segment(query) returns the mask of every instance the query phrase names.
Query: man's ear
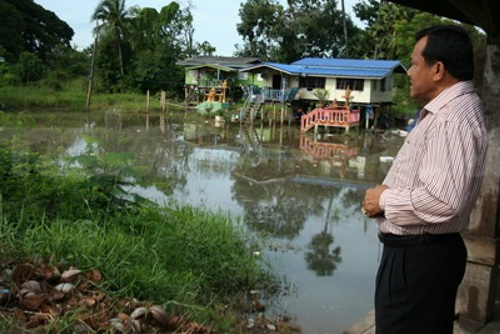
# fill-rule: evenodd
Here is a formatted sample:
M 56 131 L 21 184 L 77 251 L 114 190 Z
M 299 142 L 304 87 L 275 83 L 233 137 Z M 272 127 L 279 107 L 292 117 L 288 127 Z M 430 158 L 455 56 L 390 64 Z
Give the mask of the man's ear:
M 440 60 L 433 65 L 434 69 L 433 68 L 434 72 L 433 77 L 435 81 L 438 81 L 442 79 L 445 75 L 445 70 L 446 72 L 444 65 Z

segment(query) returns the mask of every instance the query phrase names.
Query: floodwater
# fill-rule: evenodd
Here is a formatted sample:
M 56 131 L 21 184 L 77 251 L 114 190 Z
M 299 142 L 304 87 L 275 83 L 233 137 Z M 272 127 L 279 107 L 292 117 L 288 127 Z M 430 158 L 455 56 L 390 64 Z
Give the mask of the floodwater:
M 18 129 L 0 128 L 0 136 L 7 137 L 14 133 L 24 138 L 40 151 L 50 154 L 57 154 L 62 151 L 74 155 L 82 153 L 86 146 L 85 138 L 94 137 L 101 152 L 130 152 L 135 154 L 152 185 L 147 187 L 136 186 L 133 190 L 161 204 L 177 202 L 228 212 L 250 230 L 267 234 L 267 246 L 262 251 L 276 272 L 286 283 L 286 289 L 269 311 L 269 315 L 286 314 L 308 334 L 337 334 L 373 309 L 374 282 L 381 250 L 377 237 L 376 224 L 361 213 L 360 206 L 365 189 L 381 182 L 403 139 L 391 134 L 366 134 L 353 129 L 349 135 L 342 135 L 340 131 L 319 135 L 315 140 L 311 134 L 301 136 L 298 125 L 256 125 L 253 129 L 241 128 L 239 124 L 194 124 L 157 113 L 146 115 L 123 115 L 112 111 L 93 113 L 38 112 L 26 115 L 34 119 L 34 125 Z

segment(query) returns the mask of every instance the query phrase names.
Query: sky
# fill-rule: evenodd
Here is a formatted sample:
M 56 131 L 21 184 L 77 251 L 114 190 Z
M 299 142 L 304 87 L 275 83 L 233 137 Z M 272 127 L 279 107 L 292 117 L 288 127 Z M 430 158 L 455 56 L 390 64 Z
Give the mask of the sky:
M 195 41 L 200 43 L 207 41 L 216 48 L 215 55 L 222 56 L 232 56 L 236 49 L 234 44 L 242 44 L 242 40 L 236 29 L 236 25 L 240 22 L 239 12 L 240 4 L 244 0 L 190 0 L 195 9 L 192 9 Z M 81 50 L 89 46 L 93 43 L 93 36 L 92 31 L 95 25 L 89 20 L 100 0 L 81 0 L 77 1 L 59 0 L 34 0 L 34 2 L 55 13 L 60 19 L 64 21 L 74 30 L 75 34 L 73 38 L 72 45 Z M 164 6 L 168 5 L 172 0 L 126 0 L 126 9 L 134 6 L 155 8 L 159 11 Z M 350 14 L 354 21 L 356 21 L 352 12 L 352 6 L 360 0 L 345 0 L 346 11 Z M 181 7 L 185 7 L 188 2 L 180 0 Z M 286 0 L 279 0 L 279 2 L 286 6 Z

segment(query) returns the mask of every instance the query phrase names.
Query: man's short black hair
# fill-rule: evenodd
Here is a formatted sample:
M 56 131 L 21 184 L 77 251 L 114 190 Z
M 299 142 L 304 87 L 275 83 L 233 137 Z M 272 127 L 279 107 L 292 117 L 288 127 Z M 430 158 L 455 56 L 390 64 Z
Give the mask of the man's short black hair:
M 419 31 L 416 35 L 416 42 L 427 35 L 427 43 L 421 54 L 429 66 L 439 61 L 443 63 L 446 70 L 454 77 L 462 81 L 473 79 L 474 69 L 473 49 L 471 41 L 466 31 L 461 27 L 450 25 L 444 25 L 440 26 L 435 26 Z

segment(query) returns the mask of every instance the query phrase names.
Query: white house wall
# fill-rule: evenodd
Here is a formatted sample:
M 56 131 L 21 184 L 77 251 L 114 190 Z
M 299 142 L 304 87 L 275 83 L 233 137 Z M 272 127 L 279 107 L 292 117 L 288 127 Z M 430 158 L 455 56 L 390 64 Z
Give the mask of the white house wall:
M 381 89 L 382 79 L 365 79 L 363 91 L 351 90 L 351 97 L 353 98 L 350 103 L 354 104 L 359 103 L 366 104 L 384 102 L 391 102 L 393 98 L 393 91 L 394 79 L 392 74 L 384 79 L 385 85 L 385 91 Z M 325 89 L 330 90 L 329 100 L 332 101 L 335 99 L 339 102 L 344 102 L 345 90 L 336 90 L 337 78 L 326 78 L 325 83 Z M 261 87 L 272 87 L 272 75 L 260 76 L 262 75 L 256 74 L 254 84 L 255 84 Z M 318 100 L 314 94 L 314 90 L 308 90 L 304 88 L 301 88 L 295 99 L 313 100 Z M 287 86 L 290 88 L 299 87 L 299 76 L 289 76 L 285 75 L 287 79 Z
M 366 103 L 391 102 L 393 97 L 393 77 L 391 74 L 385 81 L 385 91 L 380 90 L 382 80 L 378 79 L 365 79 L 363 91 L 351 90 L 351 96 L 353 98 L 350 102 L 354 104 L 359 103 Z M 334 98 L 339 102 L 344 102 L 345 90 L 336 90 L 336 78 L 326 78 L 325 85 L 325 89 L 330 91 L 329 101 L 333 101 Z M 302 87 L 299 92 L 298 98 L 309 100 L 317 100 L 317 98 L 314 94 L 314 90 L 308 90 Z M 298 87 L 299 83 L 299 77 L 293 77 L 290 81 L 290 87 Z M 373 81 L 377 82 L 376 86 L 374 86 Z

